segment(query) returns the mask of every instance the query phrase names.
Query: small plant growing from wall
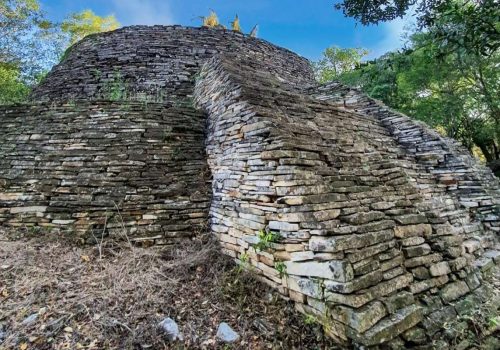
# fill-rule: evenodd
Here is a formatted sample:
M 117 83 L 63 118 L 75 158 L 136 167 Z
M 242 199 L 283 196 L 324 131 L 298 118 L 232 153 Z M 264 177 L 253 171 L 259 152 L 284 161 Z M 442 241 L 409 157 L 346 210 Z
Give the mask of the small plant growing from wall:
M 211 10 L 209 15 L 207 16 L 202 16 L 202 26 L 204 27 L 215 28 L 219 26 L 220 24 L 217 14 L 216 15 L 215 11 Z
M 317 323 L 317 321 L 316 317 L 310 314 L 306 314 L 304 317 L 304 324 L 309 325 L 313 325 Z
M 213 28 L 228 29 L 223 25 L 221 24 L 217 15 L 215 11 L 211 10 L 209 16 L 202 16 L 198 17 L 202 19 L 202 27 Z M 243 33 L 238 15 L 236 15 L 234 20 L 230 24 L 231 30 L 239 33 Z M 255 25 L 249 34 L 249 36 L 253 37 L 257 37 L 258 25 Z
M 288 277 L 287 268 L 284 262 L 280 261 L 279 261 L 275 263 L 275 269 L 278 271 L 280 278 L 287 277 Z
M 248 268 L 250 259 L 248 254 L 247 253 L 243 253 L 240 255 L 239 262 L 237 268 L 237 273 L 239 274 L 241 273 Z
M 236 15 L 234 20 L 231 23 L 231 29 L 234 31 L 242 33 L 240 32 L 242 32 L 242 28 L 241 28 L 239 19 L 238 15 Z
M 258 251 L 263 251 L 269 249 L 271 243 L 274 243 L 278 242 L 281 238 L 280 234 L 278 232 L 268 231 L 261 230 L 260 232 L 259 230 L 258 237 L 259 241 L 255 244 L 255 249 Z

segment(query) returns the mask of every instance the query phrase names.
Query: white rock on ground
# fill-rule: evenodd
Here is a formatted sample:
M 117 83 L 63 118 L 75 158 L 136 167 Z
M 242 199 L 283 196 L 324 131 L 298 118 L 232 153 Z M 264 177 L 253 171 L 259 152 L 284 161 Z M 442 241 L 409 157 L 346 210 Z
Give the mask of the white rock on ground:
M 219 325 L 217 333 L 217 337 L 220 341 L 228 343 L 232 343 L 238 341 L 240 337 L 239 334 L 234 331 L 227 323 L 223 322 Z
M 34 313 L 27 317 L 22 321 L 22 325 L 28 326 L 32 324 L 36 321 L 38 317 L 38 313 Z
M 169 341 L 183 340 L 183 336 L 180 332 L 179 328 L 177 324 L 173 319 L 169 318 L 165 318 L 164 320 L 159 323 L 159 327 Z
M 3 342 L 6 337 L 6 334 L 2 328 L 0 326 L 0 345 Z

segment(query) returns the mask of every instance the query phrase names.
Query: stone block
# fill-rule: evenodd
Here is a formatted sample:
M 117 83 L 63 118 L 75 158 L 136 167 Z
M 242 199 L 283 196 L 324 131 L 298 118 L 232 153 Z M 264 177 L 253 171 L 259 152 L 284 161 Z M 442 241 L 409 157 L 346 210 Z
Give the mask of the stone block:
M 422 308 L 416 305 L 410 305 L 394 314 L 389 317 L 384 318 L 373 327 L 364 333 L 363 334 L 353 333 L 349 334 L 357 341 L 366 346 L 374 346 L 388 341 L 396 337 L 405 331 L 413 327 L 420 322 L 423 318 Z
M 342 306 L 338 306 L 331 309 L 331 317 L 347 325 L 358 333 L 363 333 L 372 327 L 387 314 L 387 312 L 383 304 L 377 300 L 358 309 Z
M 315 262 L 291 262 L 287 261 L 285 264 L 287 273 L 291 275 L 313 277 L 326 278 L 334 281 L 347 282 L 354 278 L 354 272 L 350 263 L 343 261 Z
M 324 285 L 325 285 L 325 289 L 332 292 L 343 293 L 345 294 L 354 292 L 363 289 L 367 288 L 376 284 L 383 279 L 383 275 L 381 271 L 375 271 L 354 279 L 348 282 L 340 282 L 325 280 Z
M 412 293 L 404 291 L 402 291 L 388 297 L 383 298 L 382 301 L 390 314 L 394 313 L 403 308 L 414 303 L 415 299 Z
M 323 291 L 321 286 L 319 282 L 313 279 L 307 278 L 297 278 L 293 276 L 286 276 L 286 284 L 288 288 L 294 291 L 298 292 L 316 299 L 323 299 Z
M 393 234 L 392 230 L 383 230 L 385 231 L 372 232 L 364 234 L 356 234 L 332 237 L 312 236 L 309 242 L 309 247 L 312 251 L 319 252 L 334 252 L 363 247 L 387 241 L 393 238 Z
M 341 219 L 351 224 L 358 225 L 365 224 L 374 221 L 383 219 L 385 216 L 385 214 L 381 212 L 375 211 L 371 211 L 369 212 L 362 212 L 358 213 L 348 216 L 342 217 Z
M 449 265 L 447 261 L 443 261 L 432 265 L 429 268 L 430 275 L 434 277 L 446 275 L 452 272 Z
M 411 258 L 419 256 L 427 255 L 428 254 L 432 251 L 431 247 L 427 244 L 426 243 L 421 245 L 416 246 L 404 247 L 403 250 L 404 253 L 407 258 Z
M 398 238 L 406 238 L 424 236 L 424 237 L 429 236 L 432 234 L 432 226 L 428 224 L 414 224 L 416 225 L 398 226 L 394 227 L 395 235 Z
M 469 292 L 469 288 L 466 283 L 465 281 L 457 281 L 448 284 L 441 289 L 440 294 L 441 297 L 445 303 L 448 303 L 461 297 Z

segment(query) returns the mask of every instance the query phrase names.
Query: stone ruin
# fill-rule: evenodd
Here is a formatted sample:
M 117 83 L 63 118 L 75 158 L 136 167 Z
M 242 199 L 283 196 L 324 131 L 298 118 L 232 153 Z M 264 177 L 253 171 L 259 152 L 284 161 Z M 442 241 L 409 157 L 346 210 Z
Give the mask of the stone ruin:
M 208 229 L 219 239 L 223 252 L 253 270 L 255 276 L 295 303 L 297 310 L 320 320 L 328 334 L 342 344 L 356 344 L 367 347 L 408 347 L 427 343 L 449 321 L 471 306 L 485 301 L 482 274 L 500 262 L 498 238 L 500 191 L 498 179 L 456 142 L 444 138 L 426 126 L 394 111 L 356 90 L 337 83 L 317 85 L 307 59 L 264 41 L 222 29 L 188 28 L 177 26 L 133 26 L 89 37 L 72 47 L 65 58 L 32 93 L 33 103 L 0 107 L 0 224 L 5 227 L 29 227 L 40 235 L 51 229 L 86 239 L 106 233 L 111 236 L 126 232 L 129 239 L 146 244 L 172 244 Z

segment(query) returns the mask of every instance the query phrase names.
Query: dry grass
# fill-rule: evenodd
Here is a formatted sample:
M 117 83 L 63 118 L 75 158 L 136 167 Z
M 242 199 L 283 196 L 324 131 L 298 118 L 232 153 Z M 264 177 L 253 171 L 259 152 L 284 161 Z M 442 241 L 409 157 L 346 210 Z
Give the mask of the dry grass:
M 293 306 L 281 300 L 266 287 L 238 270 L 230 260 L 219 253 L 217 244 L 207 237 L 201 237 L 182 246 L 141 248 L 125 243 L 103 242 L 102 246 L 79 246 L 66 240 L 33 238 L 13 241 L 8 239 L 6 234 L 0 233 L 0 329 L 6 335 L 0 349 L 198 349 L 202 348 L 245 349 L 321 349 L 333 346 L 324 336 L 319 326 L 304 324 L 302 316 L 293 311 Z M 165 317 L 175 318 L 184 336 L 184 342 L 173 344 L 167 342 L 157 329 L 157 324 Z M 215 337 L 217 326 L 222 321 L 227 322 L 242 335 L 239 343 L 229 346 L 217 343 Z M 36 321 L 31 324 L 22 324 L 32 314 L 38 314 Z

